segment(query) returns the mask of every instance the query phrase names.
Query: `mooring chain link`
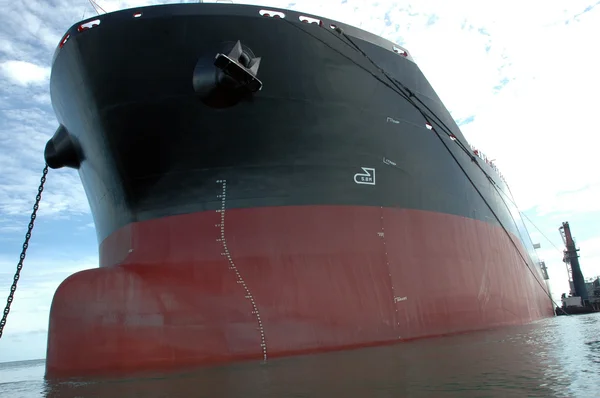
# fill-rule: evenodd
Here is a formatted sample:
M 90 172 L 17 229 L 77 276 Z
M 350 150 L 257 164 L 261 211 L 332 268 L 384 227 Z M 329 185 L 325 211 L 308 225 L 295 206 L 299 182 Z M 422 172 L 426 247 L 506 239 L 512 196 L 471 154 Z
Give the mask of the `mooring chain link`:
M 29 242 L 34 225 L 35 220 L 45 182 L 46 182 L 46 177 L 48 170 L 48 165 L 45 165 L 40 182 L 33 210 L 23 245 L 16 271 L 7 301 L 0 324 L 0 337 L 2 337 L 4 327 L 7 319 L 17 286 L 17 283 L 19 279 Z

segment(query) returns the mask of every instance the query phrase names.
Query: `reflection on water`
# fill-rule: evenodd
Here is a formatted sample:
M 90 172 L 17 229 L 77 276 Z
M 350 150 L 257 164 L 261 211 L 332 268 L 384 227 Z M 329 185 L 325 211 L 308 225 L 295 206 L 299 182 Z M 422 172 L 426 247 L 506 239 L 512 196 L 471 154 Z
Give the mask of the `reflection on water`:
M 48 396 L 53 397 L 262 397 L 454 397 L 600 397 L 600 314 L 578 316 L 559 317 L 528 325 L 412 342 L 389 346 L 326 354 L 273 360 L 266 364 L 249 363 L 168 375 L 92 381 L 34 381 L 0 383 L 0 395 L 14 397 Z

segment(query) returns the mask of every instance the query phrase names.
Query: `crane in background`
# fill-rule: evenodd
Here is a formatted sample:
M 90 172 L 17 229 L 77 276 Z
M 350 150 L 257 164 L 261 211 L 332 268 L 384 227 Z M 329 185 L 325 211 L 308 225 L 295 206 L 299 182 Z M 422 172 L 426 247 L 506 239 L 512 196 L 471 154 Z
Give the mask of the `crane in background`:
M 575 314 L 582 314 L 596 312 L 600 312 L 600 277 L 593 281 L 586 283 L 579 263 L 579 249 L 577 248 L 568 222 L 563 222 L 559 230 L 565 247 L 563 261 L 566 265 L 569 278 L 570 292 L 569 297 L 564 292 L 561 298 L 562 304 L 562 310 L 556 309 L 556 315 Z

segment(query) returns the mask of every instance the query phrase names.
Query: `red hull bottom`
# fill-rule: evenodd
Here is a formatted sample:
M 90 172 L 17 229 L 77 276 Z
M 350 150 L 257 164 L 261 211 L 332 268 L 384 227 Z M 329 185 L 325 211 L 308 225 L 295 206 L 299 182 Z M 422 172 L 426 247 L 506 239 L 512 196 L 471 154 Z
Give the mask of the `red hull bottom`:
M 516 251 L 503 229 L 477 220 L 432 212 L 356 206 L 309 206 L 260 208 L 202 212 L 132 224 L 111 235 L 101 244 L 101 267 L 80 272 L 66 279 L 57 290 L 51 308 L 46 372 L 49 377 L 125 373 L 143 370 L 164 370 L 250 359 L 263 360 L 279 356 L 381 344 L 402 340 L 529 322 L 553 314 L 552 304 Z

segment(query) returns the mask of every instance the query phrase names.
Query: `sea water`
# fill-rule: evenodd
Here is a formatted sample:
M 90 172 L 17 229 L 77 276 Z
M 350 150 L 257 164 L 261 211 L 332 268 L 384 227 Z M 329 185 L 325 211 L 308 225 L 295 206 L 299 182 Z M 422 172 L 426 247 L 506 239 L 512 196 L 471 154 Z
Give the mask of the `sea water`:
M 548 319 L 523 326 L 505 327 L 493 330 L 401 343 L 396 345 L 271 360 L 266 363 L 254 362 L 168 374 L 113 379 L 44 381 L 44 360 L 13 362 L 0 364 L 0 397 L 20 398 L 39 397 L 279 397 L 341 397 L 345 398 L 412 397 L 600 397 L 600 314 L 565 316 Z

